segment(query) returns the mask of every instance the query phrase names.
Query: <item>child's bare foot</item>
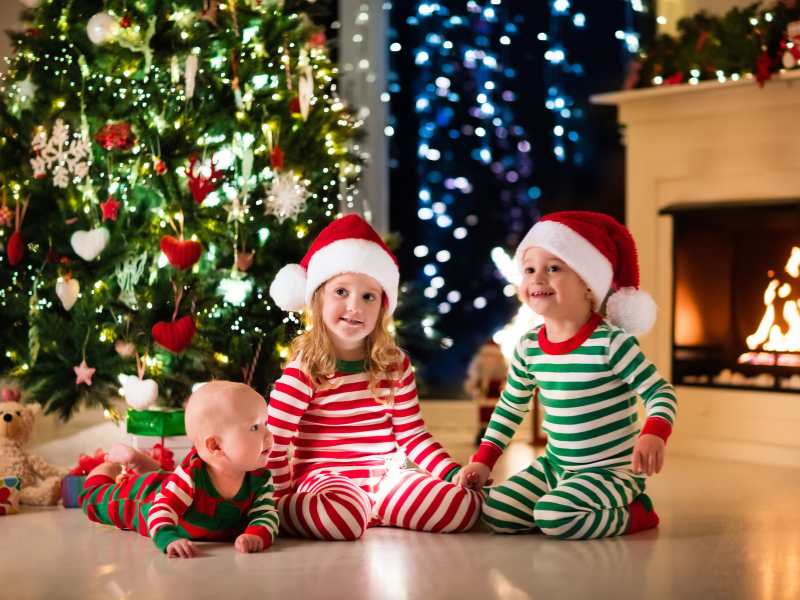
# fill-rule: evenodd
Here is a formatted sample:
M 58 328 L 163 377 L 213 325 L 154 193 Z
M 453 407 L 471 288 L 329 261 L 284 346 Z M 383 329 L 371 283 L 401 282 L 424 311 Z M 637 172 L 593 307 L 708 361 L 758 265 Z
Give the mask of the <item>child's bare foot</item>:
M 128 445 L 120 443 L 115 443 L 110 448 L 106 458 L 109 462 L 116 463 L 139 473 L 145 473 L 155 471 L 160 468 L 160 464 L 147 454 Z

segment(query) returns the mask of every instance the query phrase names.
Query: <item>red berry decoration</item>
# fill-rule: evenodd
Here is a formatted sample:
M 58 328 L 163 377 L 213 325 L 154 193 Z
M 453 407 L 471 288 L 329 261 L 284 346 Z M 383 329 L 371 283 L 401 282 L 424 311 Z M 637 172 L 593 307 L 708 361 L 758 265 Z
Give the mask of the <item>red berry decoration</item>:
M 167 166 L 165 162 L 161 159 L 156 159 L 154 168 L 157 175 L 163 175 L 167 170 Z
M 20 231 L 15 231 L 10 237 L 6 247 L 6 251 L 9 263 L 12 267 L 18 265 L 22 260 L 24 256 L 24 242 Z
M 126 15 L 120 19 L 119 23 L 120 27 L 125 28 L 129 28 L 131 24 L 131 22 L 130 18 Z
M 151 331 L 154 341 L 159 345 L 173 353 L 178 354 L 188 347 L 196 331 L 195 324 L 192 317 L 187 315 L 175 321 L 169 322 L 158 322 L 152 327 Z
M 191 240 L 181 240 L 169 235 L 164 235 L 160 241 L 160 247 L 172 266 L 181 270 L 185 270 L 193 265 L 198 261 L 202 251 L 202 246 L 199 242 Z

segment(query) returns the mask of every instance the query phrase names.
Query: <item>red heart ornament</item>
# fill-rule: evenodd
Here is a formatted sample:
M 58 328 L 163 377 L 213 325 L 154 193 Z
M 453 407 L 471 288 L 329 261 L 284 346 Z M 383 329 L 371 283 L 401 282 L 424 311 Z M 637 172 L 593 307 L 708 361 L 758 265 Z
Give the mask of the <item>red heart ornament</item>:
M 10 237 L 6 249 L 9 263 L 11 266 L 15 266 L 20 263 L 24 255 L 24 243 L 20 231 L 15 231 Z
M 167 257 L 171 265 L 181 270 L 185 270 L 193 265 L 198 261 L 202 251 L 202 246 L 199 242 L 191 240 L 181 241 L 170 235 L 164 235 L 160 241 L 160 247 L 162 251 Z
M 154 325 L 151 330 L 152 336 L 156 343 L 168 350 L 176 354 L 182 352 L 190 343 L 196 331 L 195 323 L 192 317 L 187 315 L 173 322 L 159 322 Z

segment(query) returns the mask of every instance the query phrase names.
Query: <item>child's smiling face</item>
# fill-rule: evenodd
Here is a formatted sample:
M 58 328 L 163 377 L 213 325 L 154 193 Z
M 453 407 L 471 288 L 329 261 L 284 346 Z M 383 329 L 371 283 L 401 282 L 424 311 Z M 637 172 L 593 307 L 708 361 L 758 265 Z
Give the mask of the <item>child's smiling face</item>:
M 554 255 L 539 247 L 530 247 L 524 254 L 522 267 L 523 277 L 519 290 L 520 297 L 532 310 L 546 319 L 574 320 L 583 318 L 592 308 L 591 295 L 585 282 L 565 263 Z
M 379 315 L 383 296 L 382 288 L 376 280 L 366 275 L 357 273 L 344 273 L 327 280 L 322 291 L 322 319 L 337 354 L 351 352 L 363 349 L 366 338 L 375 329 Z

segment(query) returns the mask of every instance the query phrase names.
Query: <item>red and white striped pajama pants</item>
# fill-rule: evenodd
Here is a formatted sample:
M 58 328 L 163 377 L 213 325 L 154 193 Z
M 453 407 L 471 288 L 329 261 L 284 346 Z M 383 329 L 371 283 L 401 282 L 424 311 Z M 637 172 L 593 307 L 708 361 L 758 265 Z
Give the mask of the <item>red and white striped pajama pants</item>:
M 368 493 L 346 476 L 328 472 L 313 473 L 305 477 L 295 490 L 281 497 L 277 502 L 281 520 L 281 529 L 290 535 L 327 540 L 357 540 L 369 526 L 392 526 L 413 530 L 445 533 L 466 531 L 472 528 L 481 513 L 482 495 L 475 491 L 436 478 L 426 473 L 404 469 L 383 478 L 374 493 Z

